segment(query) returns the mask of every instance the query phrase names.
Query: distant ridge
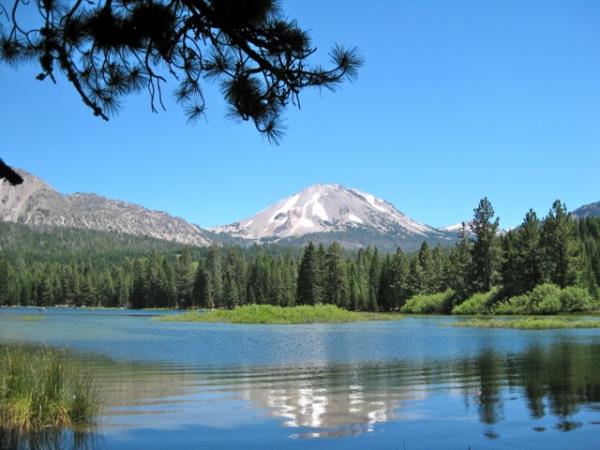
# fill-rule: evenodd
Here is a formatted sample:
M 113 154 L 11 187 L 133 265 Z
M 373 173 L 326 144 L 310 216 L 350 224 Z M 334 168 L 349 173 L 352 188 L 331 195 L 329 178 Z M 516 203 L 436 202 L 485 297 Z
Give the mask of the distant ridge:
M 600 217 L 600 202 L 596 202 L 594 203 L 587 204 L 578 208 L 571 213 L 574 216 L 578 218 L 593 217 Z
M 69 195 L 61 194 L 41 179 L 22 170 L 16 170 L 25 181 L 16 187 L 4 180 L 0 182 L 0 221 L 36 226 L 64 227 L 123 233 L 138 236 L 143 236 L 190 245 L 201 246 L 209 245 L 210 241 L 206 236 L 207 232 L 199 227 L 180 218 L 172 216 L 164 212 L 150 210 L 138 205 L 122 201 L 109 199 L 95 194 L 77 193 Z

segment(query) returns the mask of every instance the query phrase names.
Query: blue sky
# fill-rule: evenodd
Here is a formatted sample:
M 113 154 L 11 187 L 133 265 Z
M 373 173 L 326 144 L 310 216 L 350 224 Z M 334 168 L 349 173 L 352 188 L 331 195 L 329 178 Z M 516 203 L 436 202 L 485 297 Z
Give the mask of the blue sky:
M 117 116 L 107 123 L 92 116 L 63 78 L 57 85 L 35 80 L 36 68 L 0 66 L 0 157 L 41 177 L 61 192 L 92 192 L 165 211 L 204 226 L 228 223 L 251 215 L 279 199 L 315 183 L 338 183 L 370 192 L 389 201 L 417 220 L 439 227 L 469 218 L 480 197 L 489 196 L 504 227 L 516 226 L 530 206 L 545 215 L 555 197 L 564 200 L 570 209 L 600 199 L 600 2 L 595 0 L 543 1 L 360 1 L 328 2 L 309 0 L 300 2 L 284 1 L 283 10 L 311 33 L 318 49 L 316 60 L 322 60 L 335 42 L 358 47 L 366 62 L 356 82 L 342 86 L 337 92 L 306 91 L 301 97 L 302 111 L 291 109 L 286 114 L 287 133 L 279 146 L 272 146 L 249 125 L 227 120 L 217 86 L 207 85 L 208 117 L 189 127 L 180 108 L 168 101 L 168 111 L 152 115 L 146 95 L 131 97 Z

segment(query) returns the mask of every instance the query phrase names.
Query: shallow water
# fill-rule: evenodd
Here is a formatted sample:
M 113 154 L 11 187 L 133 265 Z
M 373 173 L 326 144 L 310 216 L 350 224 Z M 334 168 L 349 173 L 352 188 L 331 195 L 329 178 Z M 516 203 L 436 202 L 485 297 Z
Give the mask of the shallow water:
M 557 330 L 535 331 L 453 328 L 448 326 L 456 317 L 407 318 L 402 321 L 323 325 L 256 325 L 167 323 L 151 320 L 156 311 L 50 309 L 46 310 L 4 308 L 0 310 L 0 342 L 41 344 L 71 349 L 73 360 L 94 372 L 102 385 L 106 408 L 101 425 L 93 432 L 65 433 L 40 441 L 43 448 L 221 448 L 291 449 L 318 448 L 463 449 L 492 448 L 597 449 L 600 438 L 600 330 Z M 43 320 L 22 320 L 21 315 L 43 315 Z

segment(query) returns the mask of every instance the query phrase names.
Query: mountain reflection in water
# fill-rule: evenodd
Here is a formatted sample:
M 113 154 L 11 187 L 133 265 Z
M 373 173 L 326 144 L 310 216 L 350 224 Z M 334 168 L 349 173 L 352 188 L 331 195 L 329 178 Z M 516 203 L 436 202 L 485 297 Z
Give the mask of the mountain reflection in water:
M 492 427 L 504 419 L 503 405 L 506 400 L 522 399 L 532 420 L 551 415 L 556 419 L 555 427 L 562 431 L 570 431 L 583 425 L 572 419 L 582 405 L 600 401 L 600 345 L 560 343 L 549 348 L 533 347 L 520 354 L 504 356 L 490 350 L 484 350 L 476 358 L 445 361 L 401 362 L 370 365 L 339 366 L 308 369 L 274 369 L 237 371 L 221 374 L 215 373 L 203 375 L 206 385 L 221 385 L 224 391 L 236 392 L 256 406 L 281 419 L 284 426 L 306 428 L 312 430 L 299 435 L 307 438 L 351 435 L 372 431 L 376 422 L 399 421 L 412 416 L 411 401 L 438 395 L 462 396 L 467 407 L 475 407 L 480 421 L 489 427 L 484 431 L 491 438 L 496 437 Z
M 122 362 L 98 355 L 71 353 L 75 363 L 92 370 L 101 384 L 105 402 L 105 417 L 97 430 L 70 432 L 46 432 L 31 437 L 5 432 L 0 437 L 2 448 L 72 448 L 77 450 L 103 448 L 104 437 L 137 429 L 175 429 L 188 426 L 206 426 L 218 428 L 233 428 L 249 423 L 257 417 L 271 418 L 288 429 L 290 438 L 315 439 L 362 435 L 374 431 L 378 424 L 397 423 L 419 419 L 439 420 L 446 412 L 419 403 L 438 399 L 443 403 L 460 402 L 482 424 L 481 431 L 486 438 L 495 439 L 501 436 L 495 427 L 511 417 L 505 406 L 509 403 L 528 413 L 527 429 L 543 432 L 548 428 L 539 424 L 541 418 L 551 418 L 553 429 L 566 432 L 596 425 L 597 421 L 577 417 L 582 407 L 597 420 L 600 408 L 600 344 L 575 343 L 566 341 L 547 346 L 532 346 L 522 353 L 502 354 L 485 348 L 472 358 L 303 367 L 207 368 L 150 363 Z

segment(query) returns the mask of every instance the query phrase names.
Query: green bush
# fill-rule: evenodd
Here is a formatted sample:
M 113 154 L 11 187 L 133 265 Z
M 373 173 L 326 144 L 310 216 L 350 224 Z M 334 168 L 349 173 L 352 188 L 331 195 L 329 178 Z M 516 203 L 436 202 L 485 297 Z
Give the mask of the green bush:
M 560 299 L 563 312 L 570 312 L 589 311 L 594 308 L 594 301 L 587 289 L 581 287 L 571 286 L 573 287 L 568 287 L 562 290 L 560 294 Z
M 401 313 L 424 314 L 438 314 L 449 313 L 452 309 L 453 303 L 455 296 L 455 292 L 450 289 L 444 292 L 433 294 L 424 294 L 411 297 L 401 309 Z
M 501 315 L 522 315 L 527 314 L 526 310 L 529 300 L 528 294 L 523 294 L 523 295 L 512 297 L 505 301 L 496 305 L 494 309 L 494 314 Z
M 488 314 L 490 311 L 492 303 L 497 293 L 497 289 L 495 289 L 485 293 L 477 293 L 466 299 L 452 309 L 452 314 L 461 315 L 479 315 Z
M 561 289 L 557 286 L 553 284 L 547 283 L 538 286 L 528 293 L 519 296 L 513 297 L 496 307 L 494 312 L 497 314 L 553 314 L 586 311 L 590 311 L 594 309 L 594 301 L 588 291 L 584 288 L 574 286 Z

